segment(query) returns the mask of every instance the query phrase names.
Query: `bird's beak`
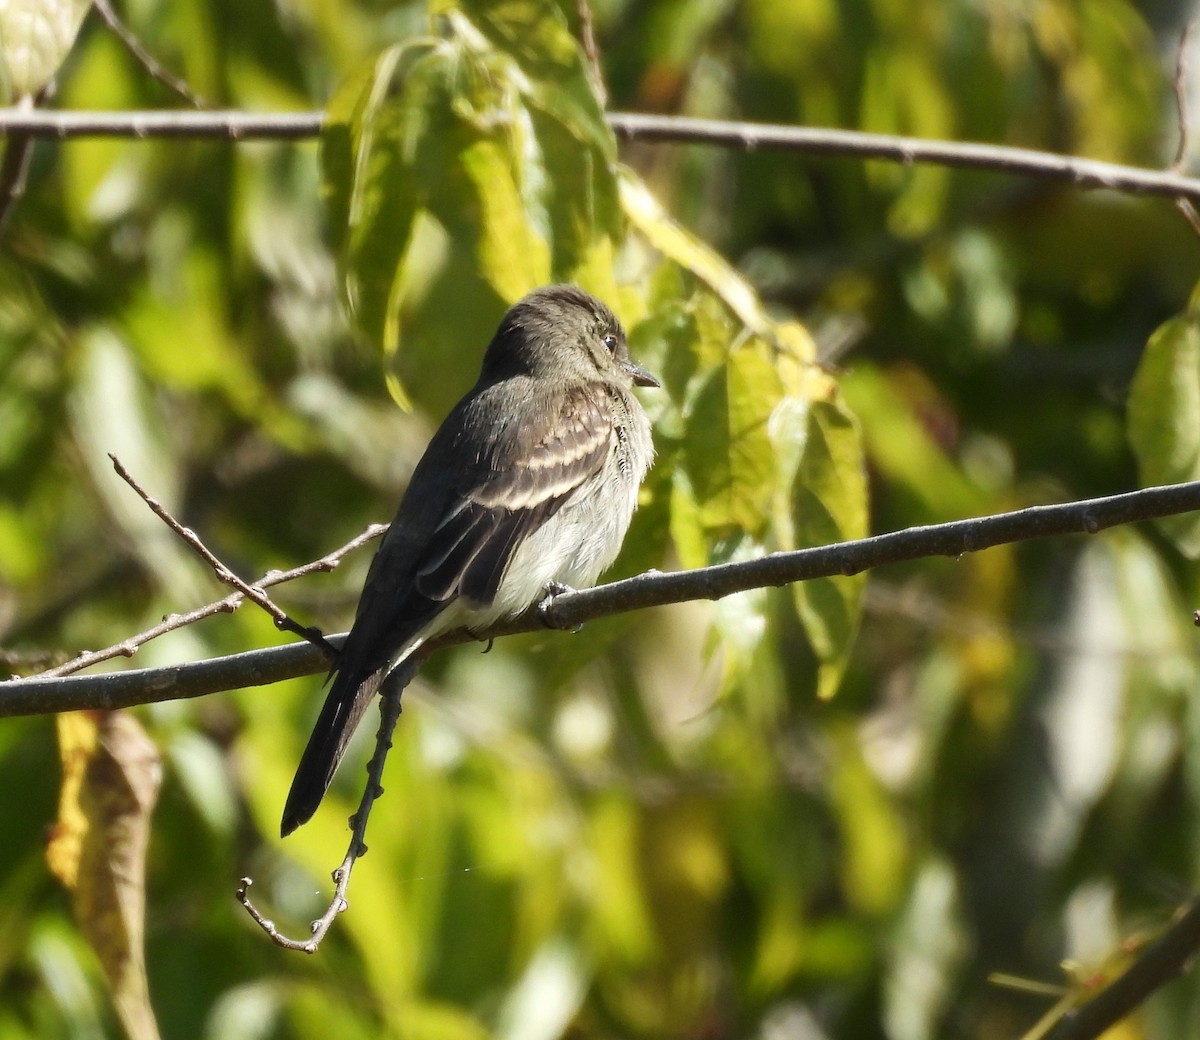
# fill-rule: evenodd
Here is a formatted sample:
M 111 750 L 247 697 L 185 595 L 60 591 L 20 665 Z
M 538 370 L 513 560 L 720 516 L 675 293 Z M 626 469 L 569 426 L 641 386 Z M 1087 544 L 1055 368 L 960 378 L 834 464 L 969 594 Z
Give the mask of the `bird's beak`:
M 627 366 L 627 371 L 632 378 L 635 385 L 646 387 L 660 388 L 661 384 L 657 378 L 642 368 L 631 361 Z

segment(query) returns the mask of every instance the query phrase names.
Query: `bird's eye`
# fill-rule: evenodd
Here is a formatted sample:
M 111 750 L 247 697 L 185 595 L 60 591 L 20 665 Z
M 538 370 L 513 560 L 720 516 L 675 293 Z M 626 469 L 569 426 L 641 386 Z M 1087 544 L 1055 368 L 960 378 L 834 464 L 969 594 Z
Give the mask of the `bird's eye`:
M 618 338 L 612 334 L 605 334 L 602 340 L 605 346 L 608 348 L 610 352 L 615 353 L 618 346 Z

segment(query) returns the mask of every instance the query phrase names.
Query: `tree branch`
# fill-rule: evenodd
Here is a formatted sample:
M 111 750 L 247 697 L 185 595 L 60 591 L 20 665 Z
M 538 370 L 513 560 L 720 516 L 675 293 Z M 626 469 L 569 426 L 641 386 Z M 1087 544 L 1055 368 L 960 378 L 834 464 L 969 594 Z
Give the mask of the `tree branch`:
M 1153 992 L 1182 973 L 1200 946 L 1200 898 L 1194 898 L 1176 914 L 1175 919 L 1162 936 L 1145 948 L 1126 971 L 1086 1003 L 1065 1013 L 1051 1030 L 1045 1034 L 1043 1040 L 1095 1040 L 1137 1007 Z
M 169 71 L 143 46 L 138 38 L 123 22 L 112 7 L 108 0 L 92 0 L 92 5 L 98 15 L 139 65 L 154 79 L 197 108 L 208 108 L 207 103 L 191 90 L 190 86 L 183 80 Z
M 1195 21 L 1189 20 L 1182 29 L 1177 51 L 1173 90 L 1176 108 L 1177 144 L 1175 157 L 1167 169 L 1172 173 L 1182 173 L 1185 167 L 1189 149 L 1189 124 L 1187 100 L 1187 80 L 1189 71 L 1188 46 Z M 1200 236 L 1200 217 L 1190 199 L 1180 197 L 1175 200 L 1176 206 L 1194 232 Z
M 16 132 L 7 135 L 8 141 L 0 162 L 0 231 L 2 231 L 15 204 L 24 193 L 26 176 L 32 152 L 33 136 Z M 31 112 L 54 91 L 52 85 L 47 85 L 35 96 L 26 96 L 19 99 L 17 107 L 6 111 Z
M 629 140 L 702 144 L 747 150 L 763 149 L 797 151 L 803 154 L 884 159 L 906 164 L 921 163 L 1033 176 L 1064 181 L 1081 188 L 1104 188 L 1138 194 L 1200 198 L 1200 180 L 1172 172 L 1166 172 L 1021 148 L 974 142 L 952 142 L 847 130 L 615 112 L 607 118 L 617 136 Z
M 235 592 L 220 600 L 214 601 L 183 614 L 170 614 L 153 627 L 100 650 L 87 651 L 62 664 L 30 677 L 45 680 L 62 677 L 117 657 L 132 657 L 146 643 L 157 637 L 220 613 L 233 613 L 246 600 L 242 592 Z M 260 589 L 284 583 L 313 573 L 333 571 L 339 565 L 342 558 L 364 544 L 381 536 L 387 530 L 388 524 L 374 524 L 346 544 L 318 559 L 285 571 L 271 570 L 254 583 Z
M 625 140 L 697 144 L 745 150 L 785 150 L 810 155 L 873 158 L 908 164 L 925 163 L 968 169 L 975 169 L 1061 181 L 1082 188 L 1102 188 L 1129 193 L 1200 200 L 1200 180 L 1174 171 L 1160 171 L 1021 148 L 983 143 L 942 141 L 848 130 L 632 113 L 611 113 L 606 117 L 616 136 Z M 318 111 L 290 113 L 204 112 L 181 110 L 122 112 L 53 111 L 24 112 L 10 108 L 0 110 L 0 135 L 24 134 L 44 138 L 107 136 L 143 138 L 156 137 L 204 137 L 234 141 L 254 139 L 299 139 L 318 135 L 325 114 Z
M 408 658 L 384 679 L 380 692 L 380 724 L 376 736 L 376 748 L 367 767 L 368 778 L 357 810 L 350 819 L 351 839 L 342 862 L 332 873 L 335 889 L 324 913 L 310 924 L 310 935 L 300 941 L 281 933 L 274 922 L 266 917 L 249 898 L 248 890 L 253 883 L 250 877 L 243 877 L 235 895 L 247 912 L 275 944 L 283 948 L 311 954 L 315 952 L 337 917 L 348 908 L 347 894 L 353 866 L 368 850 L 365 840 L 369 816 L 375 802 L 383 795 L 382 776 L 387 755 L 392 746 L 392 736 L 401 712 L 401 696 L 405 687 L 411 682 L 426 655 L 419 653 Z
M 1006 543 L 1077 533 L 1094 533 L 1113 526 L 1200 510 L 1200 481 L 1063 504 L 1038 506 L 990 516 L 909 529 L 858 540 L 685 571 L 663 573 L 654 571 L 591 589 L 560 593 L 544 606 L 475 634 L 460 629 L 431 642 L 428 649 L 552 626 L 569 630 L 595 618 L 650 607 L 702 599 L 715 600 L 742 591 L 837 575 L 852 575 L 881 565 L 934 556 L 953 557 Z M 0 683 L 0 717 L 89 709 L 111 709 L 263 685 L 320 671 L 328 665 L 324 655 L 309 643 L 298 643 L 164 668 L 125 671 L 107 675 L 18 679 Z M 335 648 L 343 637 L 330 636 Z
M 324 117 L 324 112 L 258 113 L 228 110 L 197 111 L 192 110 L 93 111 L 45 110 L 29 113 L 17 108 L 0 108 L 0 135 L 26 134 L 38 138 L 114 137 L 149 138 L 171 137 L 223 139 L 232 141 L 256 139 L 290 139 L 315 137 L 320 131 Z
M 1186 161 L 1189 142 L 1189 127 L 1187 97 L 1187 80 L 1189 72 L 1188 47 L 1195 20 L 1190 20 L 1183 25 L 1177 50 L 1175 72 L 1172 85 L 1176 108 L 1177 143 L 1175 156 L 1168 169 L 1172 172 L 1182 172 Z
M 195 532 L 176 519 L 164 505 L 146 491 L 114 453 L 107 453 L 117 473 L 161 520 L 210 566 L 219 581 L 235 588 L 244 597 L 262 608 L 272 619 L 277 629 L 297 635 L 321 649 L 332 662 L 338 653 L 325 639 L 318 628 L 301 625 L 274 603 L 261 587 L 249 585 L 219 559 L 204 543 Z

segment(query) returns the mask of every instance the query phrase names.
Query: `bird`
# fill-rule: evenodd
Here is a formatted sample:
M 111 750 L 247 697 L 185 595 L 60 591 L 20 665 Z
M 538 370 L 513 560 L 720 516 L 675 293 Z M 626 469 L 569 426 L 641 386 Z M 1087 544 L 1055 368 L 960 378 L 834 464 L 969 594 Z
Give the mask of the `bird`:
M 520 614 L 558 587 L 589 587 L 616 558 L 636 507 L 639 489 L 654 456 L 650 421 L 632 388 L 661 386 L 658 380 L 632 360 L 623 326 L 608 306 L 575 285 L 555 284 L 534 290 L 508 308 L 485 351 L 478 380 L 446 416 L 417 465 L 396 514 L 369 567 L 352 626 L 326 681 L 333 680 L 297 769 L 282 813 L 281 834 L 285 837 L 313 816 L 324 796 L 353 733 L 386 676 L 435 636 L 462 627 L 481 632 L 497 621 Z

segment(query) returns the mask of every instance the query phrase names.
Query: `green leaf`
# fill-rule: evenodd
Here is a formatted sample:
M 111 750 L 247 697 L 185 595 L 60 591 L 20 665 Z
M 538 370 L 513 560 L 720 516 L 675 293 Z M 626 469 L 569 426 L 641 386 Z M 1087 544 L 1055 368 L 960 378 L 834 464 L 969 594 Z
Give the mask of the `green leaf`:
M 587 80 L 583 59 L 556 5 L 543 0 L 508 3 L 444 5 L 443 39 L 418 41 L 386 52 L 368 73 L 353 78 L 334 100 L 325 132 L 323 157 L 330 216 L 341 245 L 347 297 L 360 329 L 387 357 L 392 393 L 405 404 L 409 393 L 461 393 L 455 379 L 464 368 L 449 346 L 457 341 L 484 342 L 502 305 L 551 280 L 579 280 L 610 298 L 616 294 L 611 266 L 621 223 L 614 172 L 615 144 Z
M 784 485 L 775 523 L 782 542 L 789 548 L 821 545 L 865 537 L 868 532 L 867 489 L 861 440 L 855 419 L 840 400 L 804 402 L 792 397 L 781 403 L 772 418 L 772 436 L 778 456 L 785 465 L 799 443 L 800 447 L 791 482 Z M 794 602 L 812 649 L 819 662 L 817 692 L 822 699 L 832 697 L 840 683 L 857 630 L 866 574 L 813 579 L 792 585 Z
M 1141 483 L 1147 486 L 1200 480 L 1200 287 L 1193 294 L 1186 312 L 1166 322 L 1151 336 L 1131 386 L 1128 407 L 1128 436 L 1138 461 Z M 1200 558 L 1200 521 L 1193 514 L 1161 520 L 1159 525 L 1189 558 Z
M 853 904 L 870 913 L 881 913 L 893 910 L 904 892 L 901 880 L 906 874 L 909 851 L 903 819 L 864 759 L 861 746 L 850 727 L 841 726 L 831 734 L 835 747 L 836 764 L 831 777 L 831 795 L 844 843 L 843 858 L 839 866 L 845 897 Z
M 972 481 L 948 448 L 932 431 L 925 412 L 935 409 L 953 415 L 950 405 L 938 396 L 935 389 L 911 369 L 899 368 L 887 372 L 869 364 L 862 364 L 844 373 L 838 384 L 854 414 L 862 420 L 862 432 L 872 464 L 893 488 L 893 494 L 910 500 L 909 509 L 915 523 L 965 517 L 987 509 L 989 501 L 983 490 Z
M 321 136 L 322 186 L 329 224 L 342 235 L 350 229 L 352 208 L 360 204 L 354 192 L 360 187 L 356 179 L 359 156 L 369 151 L 364 136 L 376 128 L 371 113 L 381 105 L 391 89 L 400 63 L 409 45 L 400 45 L 384 52 L 376 60 L 345 80 L 328 102 Z
M 335 237 L 339 240 L 345 293 L 351 313 L 367 338 L 385 349 L 395 338 L 395 290 L 418 210 L 417 186 L 413 177 L 409 143 L 424 113 L 422 105 L 444 67 L 428 51 L 418 58 L 405 80 L 405 92 L 398 100 L 392 97 L 393 85 L 404 59 L 414 57 L 416 50 L 408 45 L 388 49 L 366 73 L 355 77 L 334 97 L 322 136 L 322 156 L 325 190 Z
M 550 260 L 547 240 L 536 232 L 523 205 L 510 142 L 494 139 L 482 138 L 463 142 L 455 163 L 448 166 L 448 177 L 441 181 L 430 199 L 431 209 L 456 245 L 466 244 L 474 253 L 481 275 L 502 300 L 515 300 L 531 289 L 550 280 Z
M 676 469 L 671 492 L 670 528 L 679 562 L 690 568 L 762 554 L 772 545 L 786 549 L 862 537 L 867 531 L 866 485 L 859 431 L 829 374 L 810 361 L 811 341 L 799 325 L 772 322 L 736 274 L 727 279 L 711 264 L 704 270 L 740 303 L 737 317 L 749 317 L 764 327 L 762 335 L 742 335 L 727 300 L 700 291 L 686 304 L 665 305 L 637 331 L 638 346 L 656 360 L 670 403 L 655 419 L 656 437 L 678 439 L 682 467 Z M 818 664 L 817 689 L 822 697 L 832 696 L 841 679 L 857 628 L 864 580 L 858 576 L 809 581 L 794 588 L 795 603 Z M 745 596 L 713 612 L 726 655 L 726 682 L 733 681 L 744 669 L 762 636 L 769 600 L 762 596 Z M 679 263 L 699 259 L 723 265 L 719 258 L 691 252 L 687 233 L 675 228 Z
M 613 169 L 617 156 L 615 140 L 587 73 L 585 61 L 558 6 L 541 0 L 511 0 L 502 3 L 467 0 L 459 6 L 497 49 L 511 58 L 520 69 L 513 77 L 521 93 L 524 149 L 521 154 L 523 201 L 552 247 L 554 278 L 567 279 L 585 264 L 594 246 L 606 237 L 615 240 L 621 234 L 622 220 Z
M 205 590 L 211 590 L 213 579 L 210 571 L 114 472 L 107 453 L 114 453 L 143 486 L 169 509 L 178 513 L 182 495 L 181 455 L 162 433 L 167 418 L 153 395 L 151 386 L 138 370 L 126 343 L 106 327 L 91 327 L 80 332 L 81 367 L 70 401 L 70 422 L 81 447 L 81 461 L 112 518 L 151 574 L 181 602 L 201 602 Z
M 765 342 L 753 338 L 731 353 L 726 365 L 709 372 L 691 406 L 685 445 L 685 465 L 703 525 L 714 532 L 733 527 L 756 537 L 762 534 L 766 524 L 776 466 L 767 422 L 782 394 L 782 385 Z

